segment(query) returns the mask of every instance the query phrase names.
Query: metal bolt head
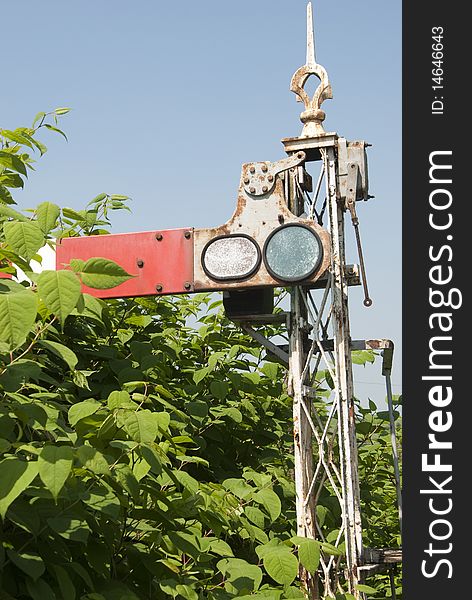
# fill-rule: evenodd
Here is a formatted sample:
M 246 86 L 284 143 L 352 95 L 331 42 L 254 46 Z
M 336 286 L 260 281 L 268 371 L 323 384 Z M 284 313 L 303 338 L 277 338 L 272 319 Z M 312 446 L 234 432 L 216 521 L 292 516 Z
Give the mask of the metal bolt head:
M 157 233 L 155 236 L 155 237 L 157 241 L 161 241 L 163 239 L 163 235 L 161 233 Z
M 297 158 L 302 159 L 304 156 L 305 155 L 301 152 L 298 152 L 297 154 Z
M 262 190 L 264 193 L 268 191 L 268 187 L 267 186 L 263 186 L 262 189 Z
M 250 172 L 253 173 L 255 173 L 255 167 L 253 166 L 250 167 Z
M 267 165 L 263 164 L 265 165 L 262 165 L 262 170 L 263 172 L 267 172 L 268 170 L 268 169 Z
M 143 268 L 144 264 L 144 261 L 142 259 L 138 259 L 136 263 L 139 268 Z
M 163 289 L 163 288 L 162 284 L 157 284 L 155 288 L 157 292 L 161 292 Z
M 247 176 L 245 179 L 244 177 L 244 184 L 247 184 L 245 185 L 249 184 L 250 180 Z
M 184 289 L 189 290 L 191 289 L 191 283 L 189 282 L 184 282 L 184 286 L 183 284 Z
M 268 181 L 271 182 L 274 180 L 274 176 L 273 175 L 269 175 L 268 177 Z
M 191 236 L 191 232 L 190 231 L 186 231 L 184 234 L 184 236 L 186 239 L 190 239 Z
M 250 191 L 251 194 L 254 194 L 255 192 L 255 188 L 253 187 L 251 187 L 249 191 Z

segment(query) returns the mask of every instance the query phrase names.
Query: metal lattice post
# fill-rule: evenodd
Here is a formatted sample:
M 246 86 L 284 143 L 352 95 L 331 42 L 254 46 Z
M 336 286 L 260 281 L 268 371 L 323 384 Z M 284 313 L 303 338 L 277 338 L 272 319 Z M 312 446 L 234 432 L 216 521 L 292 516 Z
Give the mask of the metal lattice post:
M 297 534 L 302 537 L 316 538 L 315 521 L 315 505 L 314 498 L 310 493 L 310 487 L 313 477 L 313 462 L 312 433 L 307 414 L 304 408 L 306 401 L 304 394 L 305 383 L 304 368 L 306 359 L 305 350 L 308 341 L 306 311 L 301 294 L 305 293 L 302 288 L 296 287 L 292 289 L 291 302 L 289 359 L 289 370 L 292 389 L 293 403 L 294 459 L 295 486 L 296 494 Z M 319 599 L 316 577 L 305 569 L 300 568 L 300 579 L 306 590 L 310 599 Z
M 338 425 L 344 509 L 344 519 L 347 569 L 350 590 L 355 596 L 358 580 L 358 567 L 361 563 L 362 555 L 362 531 L 360 509 L 360 498 L 358 474 L 358 464 L 353 393 L 353 385 L 347 287 L 344 230 L 344 212 L 339 200 L 337 185 L 336 162 L 334 146 L 326 149 L 326 170 L 328 199 L 330 220 L 330 230 L 332 241 L 332 292 L 335 370 L 335 384 L 338 415 Z
M 342 579 L 346 580 L 349 591 L 357 600 L 363 596 L 357 589 L 362 558 L 362 536 L 351 353 L 351 344 L 347 293 L 348 289 L 344 234 L 344 212 L 346 208 L 340 183 L 338 161 L 338 135 L 325 133 L 322 125 L 325 115 L 321 107 L 324 100 L 333 97 L 326 70 L 315 59 L 311 3 L 307 6 L 307 63 L 298 69 L 292 78 L 291 89 L 306 106 L 301 118 L 304 125 L 301 136 L 283 140 L 287 153 L 304 150 L 311 161 L 322 159 L 322 167 L 315 193 L 307 212 L 314 217 L 317 198 L 324 176 L 326 193 L 325 206 L 329 216 L 332 262 L 322 300 L 318 308 L 310 291 L 303 288 L 294 288 L 292 295 L 289 378 L 292 384 L 293 400 L 295 463 L 295 478 L 297 502 L 297 529 L 299 535 L 325 540 L 322 524 L 317 522 L 316 505 L 327 489 L 332 498 L 337 500 L 341 514 L 340 528 L 334 544 L 339 547 L 344 537 L 346 570 L 342 578 L 342 556 L 323 555 L 320 564 L 320 581 L 324 596 L 333 596 L 343 589 Z M 334 385 L 335 398 L 314 407 L 310 398 L 316 397 L 316 374 L 322 359 L 325 363 Z M 290 177 L 287 200 L 291 209 L 303 207 L 307 188 L 300 185 L 299 173 Z M 301 576 L 311 599 L 319 596 L 318 583 L 302 571 Z M 312 99 L 308 97 L 303 85 L 312 74 L 321 81 Z M 326 351 L 322 344 L 328 342 L 328 325 L 331 321 L 332 351 Z M 324 313 L 329 305 L 328 315 L 323 323 Z M 331 306 L 328 299 L 331 291 Z

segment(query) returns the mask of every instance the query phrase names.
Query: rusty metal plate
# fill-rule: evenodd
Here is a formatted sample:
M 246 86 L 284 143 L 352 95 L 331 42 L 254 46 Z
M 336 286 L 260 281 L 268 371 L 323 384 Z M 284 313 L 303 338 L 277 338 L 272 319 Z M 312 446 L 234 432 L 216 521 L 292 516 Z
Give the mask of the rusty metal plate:
M 64 269 L 74 258 L 86 260 L 95 256 L 113 260 L 135 277 L 109 290 L 98 290 L 82 285 L 82 291 L 100 298 L 110 298 L 187 293 L 193 291 L 193 228 L 183 228 L 181 229 L 161 230 L 145 232 L 69 238 L 63 238 L 56 248 L 56 269 Z
M 275 163 L 247 163 L 243 165 L 240 182 L 236 210 L 228 222 L 218 227 L 194 230 L 194 275 L 195 291 L 243 289 L 255 287 L 271 287 L 292 285 L 286 281 L 273 279 L 262 259 L 257 269 L 250 271 L 245 279 L 222 281 L 210 276 L 202 260 L 211 241 L 226 236 L 237 236 L 242 234 L 254 240 L 261 252 L 267 239 L 273 231 L 284 225 L 294 224 L 304 226 L 315 232 L 319 236 L 323 251 L 321 261 L 315 272 L 302 281 L 297 281 L 297 285 L 301 284 L 306 285 L 311 284 L 321 277 L 329 267 L 331 255 L 330 249 L 331 245 L 329 233 L 312 220 L 297 217 L 287 209 L 284 197 L 283 182 L 279 175 L 283 168 L 299 166 L 305 158 L 305 153 L 301 152 L 296 155 L 280 162 L 280 167 Z M 254 178 L 261 177 L 275 172 L 272 188 L 259 194 Z

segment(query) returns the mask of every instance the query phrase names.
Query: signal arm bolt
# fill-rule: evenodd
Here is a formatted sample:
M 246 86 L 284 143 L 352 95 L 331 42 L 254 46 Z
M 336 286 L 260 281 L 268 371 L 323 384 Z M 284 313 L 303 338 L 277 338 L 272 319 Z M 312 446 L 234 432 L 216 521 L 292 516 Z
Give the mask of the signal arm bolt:
M 140 259 L 138 259 L 137 261 L 137 265 L 140 269 L 141 268 L 144 266 L 144 261 Z
M 163 288 L 163 287 L 161 284 L 157 284 L 156 286 L 156 290 L 157 292 L 161 292 Z
M 191 288 L 191 284 L 189 282 L 185 282 L 184 284 L 184 288 L 187 290 L 189 290 Z
M 255 193 L 255 188 L 253 187 L 250 188 L 250 192 L 251 194 Z
M 191 235 L 192 234 L 188 231 L 186 231 L 184 235 L 184 236 L 186 239 L 190 239 Z
M 263 192 L 267 192 L 268 191 L 268 187 L 267 186 L 263 186 L 262 189 Z
M 273 175 L 269 175 L 268 177 L 268 181 L 271 182 L 275 179 L 274 178 Z
M 161 233 L 157 233 L 155 236 L 155 237 L 157 241 L 161 241 L 163 239 L 163 235 Z
M 246 177 L 244 180 L 245 185 L 246 184 L 249 184 L 250 180 L 250 179 Z
M 255 173 L 255 167 L 253 166 L 250 167 L 250 172 L 253 173 Z
M 263 165 L 262 167 L 262 171 L 265 172 L 267 172 L 268 168 L 267 165 Z

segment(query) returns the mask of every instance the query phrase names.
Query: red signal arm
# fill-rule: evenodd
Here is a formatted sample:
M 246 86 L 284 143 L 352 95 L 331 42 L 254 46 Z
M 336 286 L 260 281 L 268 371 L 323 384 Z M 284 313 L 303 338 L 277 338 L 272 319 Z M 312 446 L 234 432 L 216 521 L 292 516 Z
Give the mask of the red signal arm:
M 110 298 L 187 293 L 193 291 L 193 228 L 184 228 L 180 229 L 160 230 L 145 232 L 64 238 L 56 246 L 56 269 L 65 269 L 72 259 L 81 259 L 85 261 L 94 257 L 106 258 L 114 261 L 135 277 L 115 287 L 107 290 L 94 289 L 83 285 L 82 291 L 100 298 Z

